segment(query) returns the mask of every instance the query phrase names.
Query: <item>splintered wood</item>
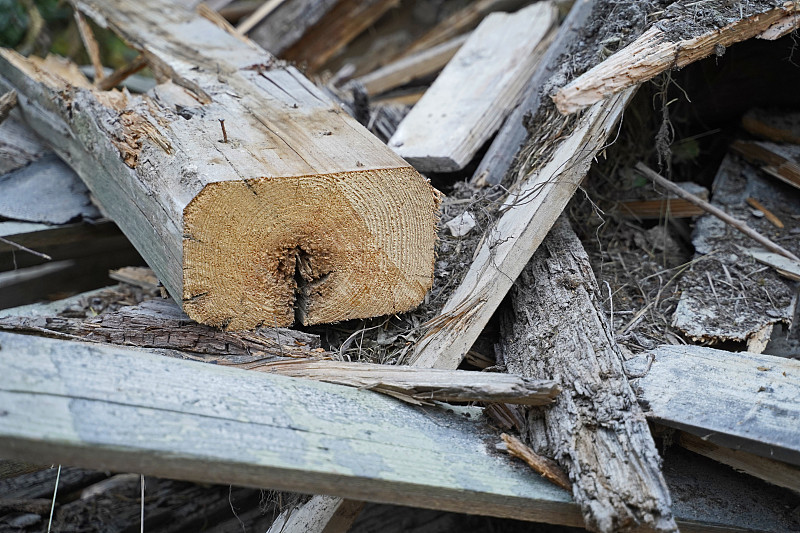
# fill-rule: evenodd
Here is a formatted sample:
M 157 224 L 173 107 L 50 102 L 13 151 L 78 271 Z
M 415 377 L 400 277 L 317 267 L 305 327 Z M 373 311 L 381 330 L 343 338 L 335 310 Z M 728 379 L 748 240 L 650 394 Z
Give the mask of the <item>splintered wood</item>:
M 699 35 L 684 39 L 671 35 L 675 30 L 675 21 L 668 19 L 653 26 L 631 44 L 560 89 L 553 97 L 559 111 L 565 114 L 573 113 L 620 91 L 653 78 L 661 73 L 674 68 L 680 68 L 714 53 L 724 53 L 725 47 L 758 36 L 775 25 L 780 27 L 782 31 L 797 29 L 800 20 L 793 14 L 800 10 L 800 5 L 795 1 L 767 2 L 769 8 L 745 6 L 736 7 L 730 2 L 719 2 L 725 9 L 734 10 L 733 22 L 719 28 L 714 28 Z M 676 19 L 686 16 L 691 20 L 692 13 L 688 9 L 686 14 L 680 13 Z M 680 3 L 676 5 L 677 10 L 681 9 Z M 749 10 L 744 13 L 740 8 Z
M 55 70 L 35 58 L 27 59 L 10 50 L 0 50 L 0 88 L 24 94 L 22 113 L 28 124 L 53 142 L 55 150 L 75 168 L 103 207 L 128 236 L 187 314 L 198 322 L 235 329 L 329 322 L 404 311 L 418 305 L 432 282 L 438 195 L 420 175 L 346 114 L 308 80 L 249 41 L 174 5 L 164 6 L 154 0 L 114 2 L 76 2 L 77 7 L 142 51 L 160 84 L 148 95 L 98 91 L 77 77 L 75 66 Z

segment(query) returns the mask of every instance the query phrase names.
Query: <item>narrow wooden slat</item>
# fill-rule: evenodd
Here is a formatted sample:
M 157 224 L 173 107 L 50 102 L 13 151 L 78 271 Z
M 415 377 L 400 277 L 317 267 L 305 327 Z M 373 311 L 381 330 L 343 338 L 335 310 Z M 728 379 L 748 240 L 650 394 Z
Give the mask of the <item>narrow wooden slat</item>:
M 639 398 L 645 402 L 648 416 L 661 423 L 699 436 L 708 442 L 800 466 L 800 440 L 798 436 L 800 419 L 800 361 L 761 354 L 728 352 L 699 346 L 661 346 L 652 353 L 654 359 L 645 375 L 634 382 Z M 647 356 L 627 365 L 635 373 L 647 365 Z
M 477 252 L 475 259 L 461 283 L 445 304 L 439 316 L 430 323 L 428 331 L 415 346 L 411 358 L 415 365 L 436 368 L 456 368 L 472 345 L 564 208 L 586 173 L 595 155 L 609 135 L 635 91 L 629 90 L 608 101 L 599 103 L 582 116 L 572 132 L 557 145 L 549 162 L 543 167 L 528 174 L 513 195 L 506 201 L 502 215 Z

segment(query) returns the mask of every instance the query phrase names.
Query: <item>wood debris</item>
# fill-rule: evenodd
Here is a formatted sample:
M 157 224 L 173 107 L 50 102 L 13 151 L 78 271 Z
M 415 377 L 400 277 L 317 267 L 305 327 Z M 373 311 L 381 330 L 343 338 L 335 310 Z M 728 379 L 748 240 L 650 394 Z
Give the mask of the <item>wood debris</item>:
M 341 533 L 524 530 L 508 518 L 596 531 L 791 531 L 800 529 L 797 428 L 800 277 L 800 71 L 791 65 L 800 13 L 794 0 L 682 0 L 538 2 L 527 0 L 171 0 L 71 0 L 57 16 L 28 1 L 29 32 L 0 55 L 0 373 L 0 530 L 40 531 L 53 515 L 53 530 L 246 531 Z M 58 44 L 73 60 L 46 53 L 53 37 Z

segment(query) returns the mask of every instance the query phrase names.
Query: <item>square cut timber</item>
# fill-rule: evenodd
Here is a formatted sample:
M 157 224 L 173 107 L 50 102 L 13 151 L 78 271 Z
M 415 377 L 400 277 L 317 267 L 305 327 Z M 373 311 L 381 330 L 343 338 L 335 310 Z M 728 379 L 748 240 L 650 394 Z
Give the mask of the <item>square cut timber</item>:
M 439 195 L 426 180 L 341 109 L 293 67 L 284 64 L 247 39 L 176 4 L 148 0 L 73 3 L 74 7 L 113 31 L 142 54 L 159 84 L 145 95 L 99 90 L 82 78 L 74 65 L 55 58 L 25 58 L 10 50 L 0 50 L 0 90 L 17 89 L 22 119 L 52 144 L 54 150 L 78 172 L 102 207 L 118 224 L 186 313 L 197 322 L 239 330 L 259 326 L 324 323 L 405 311 L 419 304 L 432 282 Z

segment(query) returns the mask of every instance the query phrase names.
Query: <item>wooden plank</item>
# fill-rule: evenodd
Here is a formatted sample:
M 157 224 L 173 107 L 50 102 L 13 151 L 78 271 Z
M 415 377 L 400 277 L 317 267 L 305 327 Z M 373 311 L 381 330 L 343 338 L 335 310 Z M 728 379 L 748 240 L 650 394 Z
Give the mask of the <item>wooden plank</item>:
M 332 383 L 380 392 L 417 405 L 428 404 L 434 401 L 455 402 L 499 402 L 528 405 L 545 405 L 551 403 L 561 388 L 555 381 L 533 380 L 507 374 L 449 370 L 435 370 L 410 367 L 348 362 L 332 360 L 333 354 L 320 348 L 320 339 L 315 335 L 287 329 L 260 328 L 253 332 L 229 332 L 192 322 L 172 300 L 155 299 L 83 320 L 65 317 L 30 309 L 0 317 L 0 329 L 12 332 L 26 332 L 121 345 L 186 352 L 199 355 L 195 359 L 222 365 Z
M 675 18 L 653 26 L 640 36 L 637 40 L 561 88 L 552 98 L 562 114 L 573 113 L 625 89 L 649 80 L 663 72 L 675 68 L 681 68 L 736 43 L 757 36 L 775 23 L 800 10 L 800 5 L 792 1 L 785 1 L 753 5 L 726 5 L 722 2 L 713 2 L 718 5 L 705 8 L 717 10 L 714 14 L 715 20 L 732 20 L 721 28 L 713 26 L 688 38 L 682 38 L 680 26 L 688 24 L 690 28 L 703 28 L 696 20 L 697 15 L 691 9 Z
M 149 95 L 133 96 L 117 92 L 99 92 L 71 77 L 69 83 L 56 74 L 57 63 L 27 59 L 8 50 L 0 52 L 0 85 L 20 88 L 22 115 L 35 130 L 48 134 L 56 151 L 79 173 L 97 199 L 140 251 L 173 297 L 197 321 L 233 329 L 248 329 L 263 323 L 282 326 L 296 321 L 319 323 L 407 310 L 420 302 L 432 281 L 438 195 L 421 176 L 339 108 L 294 68 L 277 63 L 272 56 L 209 21 L 173 5 L 168 10 L 154 0 L 116 0 L 112 2 L 80 2 L 78 7 L 122 36 L 132 47 L 144 52 L 160 83 Z M 219 119 L 227 119 L 227 141 L 221 133 Z
M 497 130 L 520 97 L 522 89 L 544 53 L 549 42 L 546 38 L 557 18 L 557 10 L 551 2 L 538 2 L 513 14 L 497 13 L 491 14 L 483 21 L 444 69 L 433 84 L 400 124 L 388 144 L 401 156 L 422 172 L 433 171 L 437 172 L 454 171 L 464 168 L 483 145 Z
M 283 0 L 268 15 L 249 31 L 249 37 L 272 54 L 279 56 L 288 48 L 300 40 L 307 31 L 321 20 L 336 5 L 338 0 Z M 274 2 L 265 2 L 264 6 Z
M 444 68 L 466 41 L 470 34 L 466 34 L 452 39 L 434 47 L 401 58 L 357 79 L 364 87 L 368 95 L 373 96 L 391 90 L 421 77 L 433 74 Z
M 751 109 L 742 118 L 742 125 L 745 130 L 758 137 L 765 140 L 780 143 L 791 143 L 800 146 L 800 112 L 793 112 L 789 110 L 780 111 L 763 109 Z
M 476 253 L 475 259 L 460 285 L 447 301 L 439 315 L 428 325 L 429 329 L 414 347 L 411 359 L 417 366 L 440 368 L 456 368 L 479 335 L 532 255 L 562 211 L 586 173 L 595 155 L 612 131 L 634 91 L 629 90 L 608 101 L 599 103 L 581 117 L 570 134 L 555 146 L 549 162 L 542 167 L 533 169 L 520 184 L 518 189 L 505 201 L 503 214 Z
M 734 450 L 716 445 L 698 436 L 683 432 L 678 432 L 677 441 L 679 445 L 689 450 L 729 466 L 735 469 L 773 484 L 800 493 L 800 467 L 745 452 L 738 450 Z
M 431 406 L 421 410 L 368 391 L 155 356 L 136 349 L 95 345 L 0 333 L 0 370 L 4 377 L 0 387 L 4 416 L 0 417 L 0 455 L 12 459 L 35 459 L 199 481 L 342 495 L 367 500 L 578 525 L 581 518 L 566 492 L 540 479 L 487 448 L 484 439 L 497 440 L 474 409 L 470 418 Z
M 640 399 L 645 402 L 647 416 L 658 422 L 701 437 L 707 442 L 800 466 L 800 442 L 797 437 L 797 429 L 800 425 L 800 361 L 762 354 L 728 352 L 705 347 L 687 345 L 683 346 L 660 346 L 649 356 L 640 356 L 625 364 L 632 374 L 647 373 L 632 383 Z
M 505 121 L 473 175 L 471 183 L 478 185 L 494 185 L 500 183 L 509 171 L 520 149 L 529 135 L 524 123 L 525 115 L 534 116 L 542 104 L 542 89 L 545 83 L 558 69 L 562 62 L 562 57 L 576 40 L 580 38 L 581 32 L 591 13 L 595 4 L 595 0 L 576 0 L 567 16 L 558 29 L 552 44 L 548 48 L 544 56 L 527 82 L 523 92 L 524 98 Z
M 600 291 L 585 250 L 563 216 L 555 225 L 517 280 L 512 291 L 512 309 L 501 318 L 501 357 L 509 372 L 532 378 L 560 380 L 564 390 L 550 409 L 528 409 L 523 435 L 536 453 L 555 460 L 569 474 L 574 499 L 582 508 L 588 530 L 610 533 L 627 529 L 638 523 L 658 531 L 678 531 L 672 516 L 670 494 L 661 472 L 661 460 L 644 416 L 628 383 L 622 363 L 622 354 L 597 296 Z
M 5 412 L 0 418 L 0 454 L 7 458 L 82 465 L 103 470 L 143 473 L 203 482 L 332 494 L 419 507 L 581 526 L 581 515 L 566 493 L 491 448 L 499 438 L 475 409 L 416 408 L 367 391 L 156 356 L 140 350 L 0 333 L 0 404 Z M 686 519 L 679 522 L 683 531 L 780 531 L 786 522 L 779 505 L 759 504 L 761 523 L 754 525 L 751 516 L 738 511 L 708 516 L 708 510 L 719 506 L 719 499 L 730 497 L 711 475 L 693 479 L 691 494 L 681 503 Z M 733 484 L 740 502 L 756 501 L 761 491 Z M 52 489 L 55 472 L 51 471 L 48 490 Z M 695 476 L 697 468 L 681 470 Z
M 282 52 L 281 57 L 288 60 L 304 66 L 306 72 L 311 73 L 317 72 L 324 64 L 362 32 L 368 28 L 389 10 L 399 5 L 399 0 L 339 0 L 333 8 L 316 24 L 307 30 L 300 39 Z
M 789 144 L 778 144 L 769 142 L 736 140 L 731 146 L 734 151 L 751 161 L 766 164 L 762 169 L 767 173 L 796 188 L 800 188 L 800 146 Z

